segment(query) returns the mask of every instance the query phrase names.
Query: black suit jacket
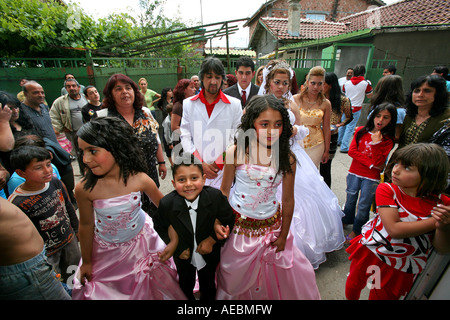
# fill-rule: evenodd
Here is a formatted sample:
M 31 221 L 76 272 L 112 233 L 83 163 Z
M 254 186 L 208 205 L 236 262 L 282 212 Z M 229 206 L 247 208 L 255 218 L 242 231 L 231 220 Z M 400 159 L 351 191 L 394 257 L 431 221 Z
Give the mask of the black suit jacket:
M 214 231 L 214 224 L 216 217 L 224 226 L 228 225 L 231 233 L 234 223 L 234 213 L 227 199 L 220 190 L 205 185 L 201 192 L 197 210 L 196 230 L 195 233 L 197 244 L 211 236 L 217 241 L 213 248 L 213 252 L 202 256 L 207 264 L 217 264 L 220 257 L 220 247 L 224 241 L 218 241 Z M 169 243 L 168 228 L 171 224 L 179 236 L 179 243 L 174 255 L 176 259 L 185 249 L 189 248 L 192 256 L 194 245 L 194 236 L 192 223 L 191 223 L 189 211 L 184 198 L 182 197 L 175 190 L 161 198 L 156 215 L 153 219 L 156 230 L 165 243 Z
M 243 108 L 245 107 L 245 106 L 253 96 L 258 95 L 259 90 L 259 86 L 256 85 L 252 83 L 250 93 L 246 92 L 247 97 L 245 105 L 243 104 L 242 103 L 242 98 L 240 94 L 239 95 L 239 90 L 236 84 L 227 88 L 223 90 L 223 93 L 227 94 L 240 100 Z

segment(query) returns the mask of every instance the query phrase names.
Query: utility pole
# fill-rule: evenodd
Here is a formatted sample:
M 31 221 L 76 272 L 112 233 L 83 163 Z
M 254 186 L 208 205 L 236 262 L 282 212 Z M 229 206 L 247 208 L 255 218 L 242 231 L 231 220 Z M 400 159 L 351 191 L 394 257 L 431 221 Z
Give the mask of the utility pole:
M 200 0 L 200 6 L 201 20 L 201 25 L 203 25 L 203 19 L 202 4 L 202 0 Z

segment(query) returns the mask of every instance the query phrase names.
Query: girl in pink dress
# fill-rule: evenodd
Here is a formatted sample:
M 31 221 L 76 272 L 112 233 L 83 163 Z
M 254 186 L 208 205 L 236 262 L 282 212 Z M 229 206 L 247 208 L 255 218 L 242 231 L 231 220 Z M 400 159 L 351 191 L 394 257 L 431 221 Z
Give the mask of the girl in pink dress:
M 260 300 L 271 299 L 275 300 L 320 299 L 313 268 L 311 264 L 293 243 L 293 237 L 289 230 L 294 207 L 294 185 L 296 165 L 295 157 L 289 148 L 289 139 L 292 134 L 288 113 L 281 100 L 270 95 L 253 97 L 247 106 L 234 145 L 227 150 L 225 160 L 224 173 L 221 190 L 228 199 L 235 213 L 235 226 L 221 252 L 221 258 L 217 274 L 217 300 Z M 277 188 L 282 181 L 282 209 L 277 199 Z M 231 192 L 230 192 L 234 179 L 235 183 Z
M 392 183 L 383 183 L 379 185 L 376 191 L 377 214 L 363 226 L 361 235 L 354 238 L 347 250 L 350 255 L 351 264 L 345 292 L 348 299 L 359 299 L 361 290 L 366 286 L 368 278 L 371 278 L 371 289 L 369 295 L 369 300 L 397 300 L 407 295 L 411 288 L 416 277 L 424 268 L 427 262 L 427 258 L 433 246 L 441 253 L 447 253 L 450 249 L 450 199 L 446 196 L 441 194 L 447 186 L 447 180 L 449 169 L 449 163 L 447 155 L 443 148 L 435 144 L 421 143 L 406 146 L 396 151 L 393 156 Z
M 77 300 L 86 299 L 102 299 L 106 300 L 117 299 L 143 300 L 156 299 L 186 299 L 179 286 L 177 279 L 177 273 L 170 261 L 161 262 L 159 256 L 166 246 L 153 227 L 152 219 L 141 209 L 141 192 L 145 192 L 157 206 L 162 196 L 155 183 L 145 172 L 143 156 L 132 128 L 122 119 L 106 117 L 95 119 L 85 125 L 77 132 L 80 149 L 83 154 L 83 161 L 86 166 L 85 175 L 75 189 L 80 215 L 80 226 L 79 231 L 82 259 L 75 276 L 72 298 Z

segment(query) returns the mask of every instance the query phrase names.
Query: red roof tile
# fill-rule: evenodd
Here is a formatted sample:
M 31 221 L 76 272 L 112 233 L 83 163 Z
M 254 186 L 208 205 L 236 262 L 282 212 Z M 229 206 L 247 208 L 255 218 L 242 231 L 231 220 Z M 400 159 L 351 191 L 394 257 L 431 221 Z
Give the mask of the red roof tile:
M 274 35 L 278 35 L 279 39 L 307 40 L 312 39 L 317 39 L 331 36 L 339 34 L 345 31 L 346 27 L 344 23 L 340 23 L 323 21 L 304 19 L 301 19 L 300 24 L 300 36 L 293 36 L 288 33 L 288 18 L 261 18 L 261 22 L 265 24 L 271 31 Z
M 289 35 L 287 26 L 288 22 L 288 18 L 262 18 L 260 19 L 275 36 L 278 34 L 278 39 L 291 40 L 303 40 L 318 39 L 369 28 L 392 26 L 423 25 L 437 25 L 450 24 L 450 0 L 405 0 L 393 4 L 368 10 L 342 18 L 337 22 L 318 21 L 301 19 L 300 24 L 300 36 L 293 36 Z
M 417 25 L 441 25 L 450 23 L 450 1 L 446 0 L 406 0 L 392 4 L 345 17 L 338 22 L 347 23 L 348 27 L 348 32 L 381 26 L 394 26 Z

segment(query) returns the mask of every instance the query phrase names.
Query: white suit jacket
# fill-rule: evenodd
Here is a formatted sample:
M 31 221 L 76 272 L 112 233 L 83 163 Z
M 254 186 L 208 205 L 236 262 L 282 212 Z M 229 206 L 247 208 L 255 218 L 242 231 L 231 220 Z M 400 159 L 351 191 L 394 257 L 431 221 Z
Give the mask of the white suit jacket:
M 181 137 L 181 143 L 184 151 L 192 153 L 197 150 L 204 162 L 212 163 L 227 150 L 226 149 L 234 143 L 234 134 L 241 121 L 242 111 L 241 102 L 235 98 L 224 94 L 220 92 L 221 98 L 214 108 L 210 117 L 209 117 L 205 106 L 200 99 L 199 94 L 193 97 L 183 100 L 183 113 L 180 127 Z

